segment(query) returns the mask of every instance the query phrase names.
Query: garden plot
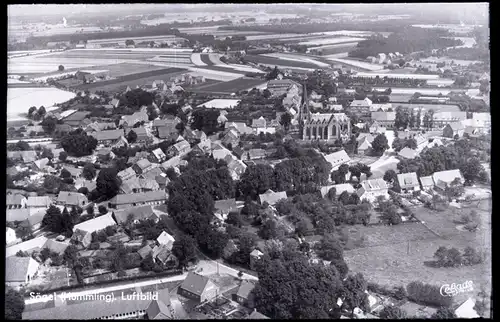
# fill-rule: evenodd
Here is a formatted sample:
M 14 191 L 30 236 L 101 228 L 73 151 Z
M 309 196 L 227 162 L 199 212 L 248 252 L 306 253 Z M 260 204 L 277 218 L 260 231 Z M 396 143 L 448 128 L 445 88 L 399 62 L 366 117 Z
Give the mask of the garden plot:
M 284 58 L 280 58 L 272 57 L 261 55 L 246 55 L 245 60 L 253 63 L 260 64 L 276 66 L 281 66 L 296 67 L 310 69 L 316 69 L 318 68 L 317 64 L 312 63 L 303 61 L 298 61 L 288 60 Z
M 35 73 L 58 72 L 58 65 L 63 65 L 65 69 L 76 68 L 86 68 L 94 66 L 107 65 L 111 63 L 125 63 L 131 60 L 111 58 L 107 59 L 91 58 L 86 59 L 84 58 L 66 58 L 44 57 L 20 57 L 22 58 L 9 59 L 7 64 L 8 74 L 30 74 Z
M 207 86 L 200 89 L 196 89 L 192 91 L 198 92 L 211 93 L 230 94 L 235 93 L 239 91 L 243 91 L 248 90 L 263 84 L 265 82 L 262 80 L 250 78 L 238 78 L 227 82 L 215 84 L 211 86 Z

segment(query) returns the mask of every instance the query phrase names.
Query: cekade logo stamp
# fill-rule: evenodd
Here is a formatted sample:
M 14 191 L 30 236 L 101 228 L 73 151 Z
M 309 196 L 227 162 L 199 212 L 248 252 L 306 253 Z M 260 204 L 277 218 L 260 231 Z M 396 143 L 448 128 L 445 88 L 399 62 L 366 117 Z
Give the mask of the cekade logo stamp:
M 442 285 L 440 289 L 440 294 L 443 296 L 451 296 L 449 297 L 455 296 L 461 293 L 464 293 L 473 291 L 473 282 L 471 281 L 467 281 L 462 284 L 458 284 L 452 283 L 451 285 L 447 284 Z

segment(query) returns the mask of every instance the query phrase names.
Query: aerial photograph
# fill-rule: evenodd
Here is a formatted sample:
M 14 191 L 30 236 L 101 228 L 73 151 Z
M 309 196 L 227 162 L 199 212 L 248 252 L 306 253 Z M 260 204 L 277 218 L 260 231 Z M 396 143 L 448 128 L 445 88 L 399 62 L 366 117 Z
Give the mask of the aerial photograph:
M 157 319 L 453 319 L 492 318 L 492 225 L 489 3 L 446 3 L 276 4 L 238 3 L 168 4 L 28 4 L 7 6 L 7 103 L 5 315 L 6 320 Z

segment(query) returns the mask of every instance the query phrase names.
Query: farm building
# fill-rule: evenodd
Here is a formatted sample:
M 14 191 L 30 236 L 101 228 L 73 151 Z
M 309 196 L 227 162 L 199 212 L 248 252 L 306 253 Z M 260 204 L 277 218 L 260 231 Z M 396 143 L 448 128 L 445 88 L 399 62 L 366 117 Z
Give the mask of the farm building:
M 279 192 L 275 192 L 270 189 L 263 194 L 259 194 L 259 200 L 262 205 L 266 202 L 271 206 L 277 203 L 279 200 L 288 198 L 287 197 L 287 195 L 285 191 Z
M 358 196 L 363 199 L 365 198 L 369 200 L 369 201 L 374 200 L 379 196 L 388 196 L 388 186 L 386 182 L 382 179 L 373 179 L 369 180 L 366 180 L 361 183 L 361 187 L 357 191 Z
M 433 178 L 432 176 L 427 176 L 425 177 L 420 177 L 420 181 L 422 189 L 423 190 L 429 190 L 433 188 L 434 187 L 434 183 Z
M 5 258 L 6 257 L 7 258 L 13 256 L 14 256 L 20 251 L 30 254 L 34 251 L 41 250 L 47 242 L 47 238 L 42 236 L 32 239 L 26 241 L 6 248 Z
M 231 212 L 239 212 L 244 205 L 244 202 L 240 201 L 236 201 L 233 197 L 232 199 L 228 199 L 220 200 L 215 201 L 215 206 L 214 216 L 215 216 L 220 220 L 225 220 L 227 219 L 227 215 Z
M 417 150 L 411 149 L 408 147 L 404 147 L 398 154 L 398 156 L 405 159 L 413 159 L 417 157 L 418 155 L 418 154 Z
M 452 138 L 454 138 L 456 134 L 458 137 L 462 137 L 464 133 L 465 128 L 464 125 L 460 122 L 454 122 L 446 125 L 443 129 L 443 137 Z
M 378 122 L 379 125 L 389 128 L 393 128 L 394 126 L 396 116 L 396 112 L 371 112 L 371 119 Z
M 403 192 L 415 191 L 419 191 L 420 189 L 420 185 L 418 180 L 417 175 L 415 172 L 399 174 L 398 173 L 397 178 L 400 187 Z
M 88 200 L 86 196 L 83 194 L 76 192 L 60 191 L 56 200 L 56 204 L 67 206 L 73 206 L 84 207 L 87 203 L 88 205 Z
M 209 278 L 205 276 L 199 275 L 193 272 L 190 272 L 182 283 L 178 289 L 178 294 L 190 299 L 194 300 L 200 303 L 211 300 L 216 297 L 219 291 L 219 287 L 212 282 L 211 282 Z
M 324 156 L 325 160 L 329 163 L 330 163 L 332 167 L 332 171 L 337 169 L 340 165 L 347 163 L 348 163 L 352 160 L 350 158 L 345 151 L 346 150 L 341 150 Z
M 115 226 L 116 224 L 111 214 L 106 214 L 90 220 L 82 222 L 83 223 L 78 224 L 73 227 L 73 234 L 72 239 L 79 243 L 81 243 L 84 247 L 88 247 L 92 241 L 91 233 L 99 231 L 111 226 Z
M 133 206 L 146 205 L 159 205 L 165 203 L 167 196 L 165 191 L 161 190 L 151 191 L 141 193 L 129 194 L 119 194 L 112 198 L 109 202 L 109 208 L 122 209 Z
M 436 188 L 443 190 L 454 181 L 457 179 L 459 180 L 460 184 L 464 184 L 464 179 L 459 169 L 453 169 L 455 170 L 451 170 L 436 172 L 432 175 L 433 180 Z
M 5 263 L 5 284 L 8 286 L 14 287 L 16 288 L 22 285 L 30 282 L 35 276 L 38 270 L 40 264 L 31 257 L 21 257 L 14 256 L 6 258 Z
M 107 145 L 111 145 L 114 144 L 119 141 L 124 134 L 124 131 L 120 129 L 115 129 L 117 130 L 107 130 L 95 132 L 91 133 L 91 137 L 92 135 L 97 140 L 99 144 Z
M 159 219 L 155 212 L 154 212 L 150 204 L 149 205 L 141 206 L 131 207 L 119 210 L 113 212 L 114 218 L 118 224 L 122 224 L 126 222 L 130 217 L 134 223 L 136 223 L 142 220 L 148 219 L 152 219 L 156 221 Z

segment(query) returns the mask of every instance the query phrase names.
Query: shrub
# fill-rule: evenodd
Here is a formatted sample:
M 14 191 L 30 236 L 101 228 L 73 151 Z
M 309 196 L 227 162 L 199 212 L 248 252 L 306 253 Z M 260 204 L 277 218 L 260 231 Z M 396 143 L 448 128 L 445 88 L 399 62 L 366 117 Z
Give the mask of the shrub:
M 435 306 L 439 306 L 448 307 L 452 305 L 453 301 L 452 297 L 442 296 L 440 293 L 440 287 L 416 281 L 409 283 L 407 287 L 408 299 L 414 302 L 421 304 Z
M 101 247 L 100 246 L 99 242 L 93 242 L 89 245 L 88 249 L 91 250 L 97 250 Z
M 117 228 L 114 226 L 108 226 L 107 228 L 106 226 L 105 232 L 107 235 L 108 236 L 112 236 L 117 232 Z
M 102 205 L 101 204 L 98 208 L 99 213 L 104 215 L 105 214 L 108 212 L 106 207 Z
M 107 235 L 105 231 L 102 230 L 97 233 L 97 238 L 99 242 L 105 242 L 107 239 Z

